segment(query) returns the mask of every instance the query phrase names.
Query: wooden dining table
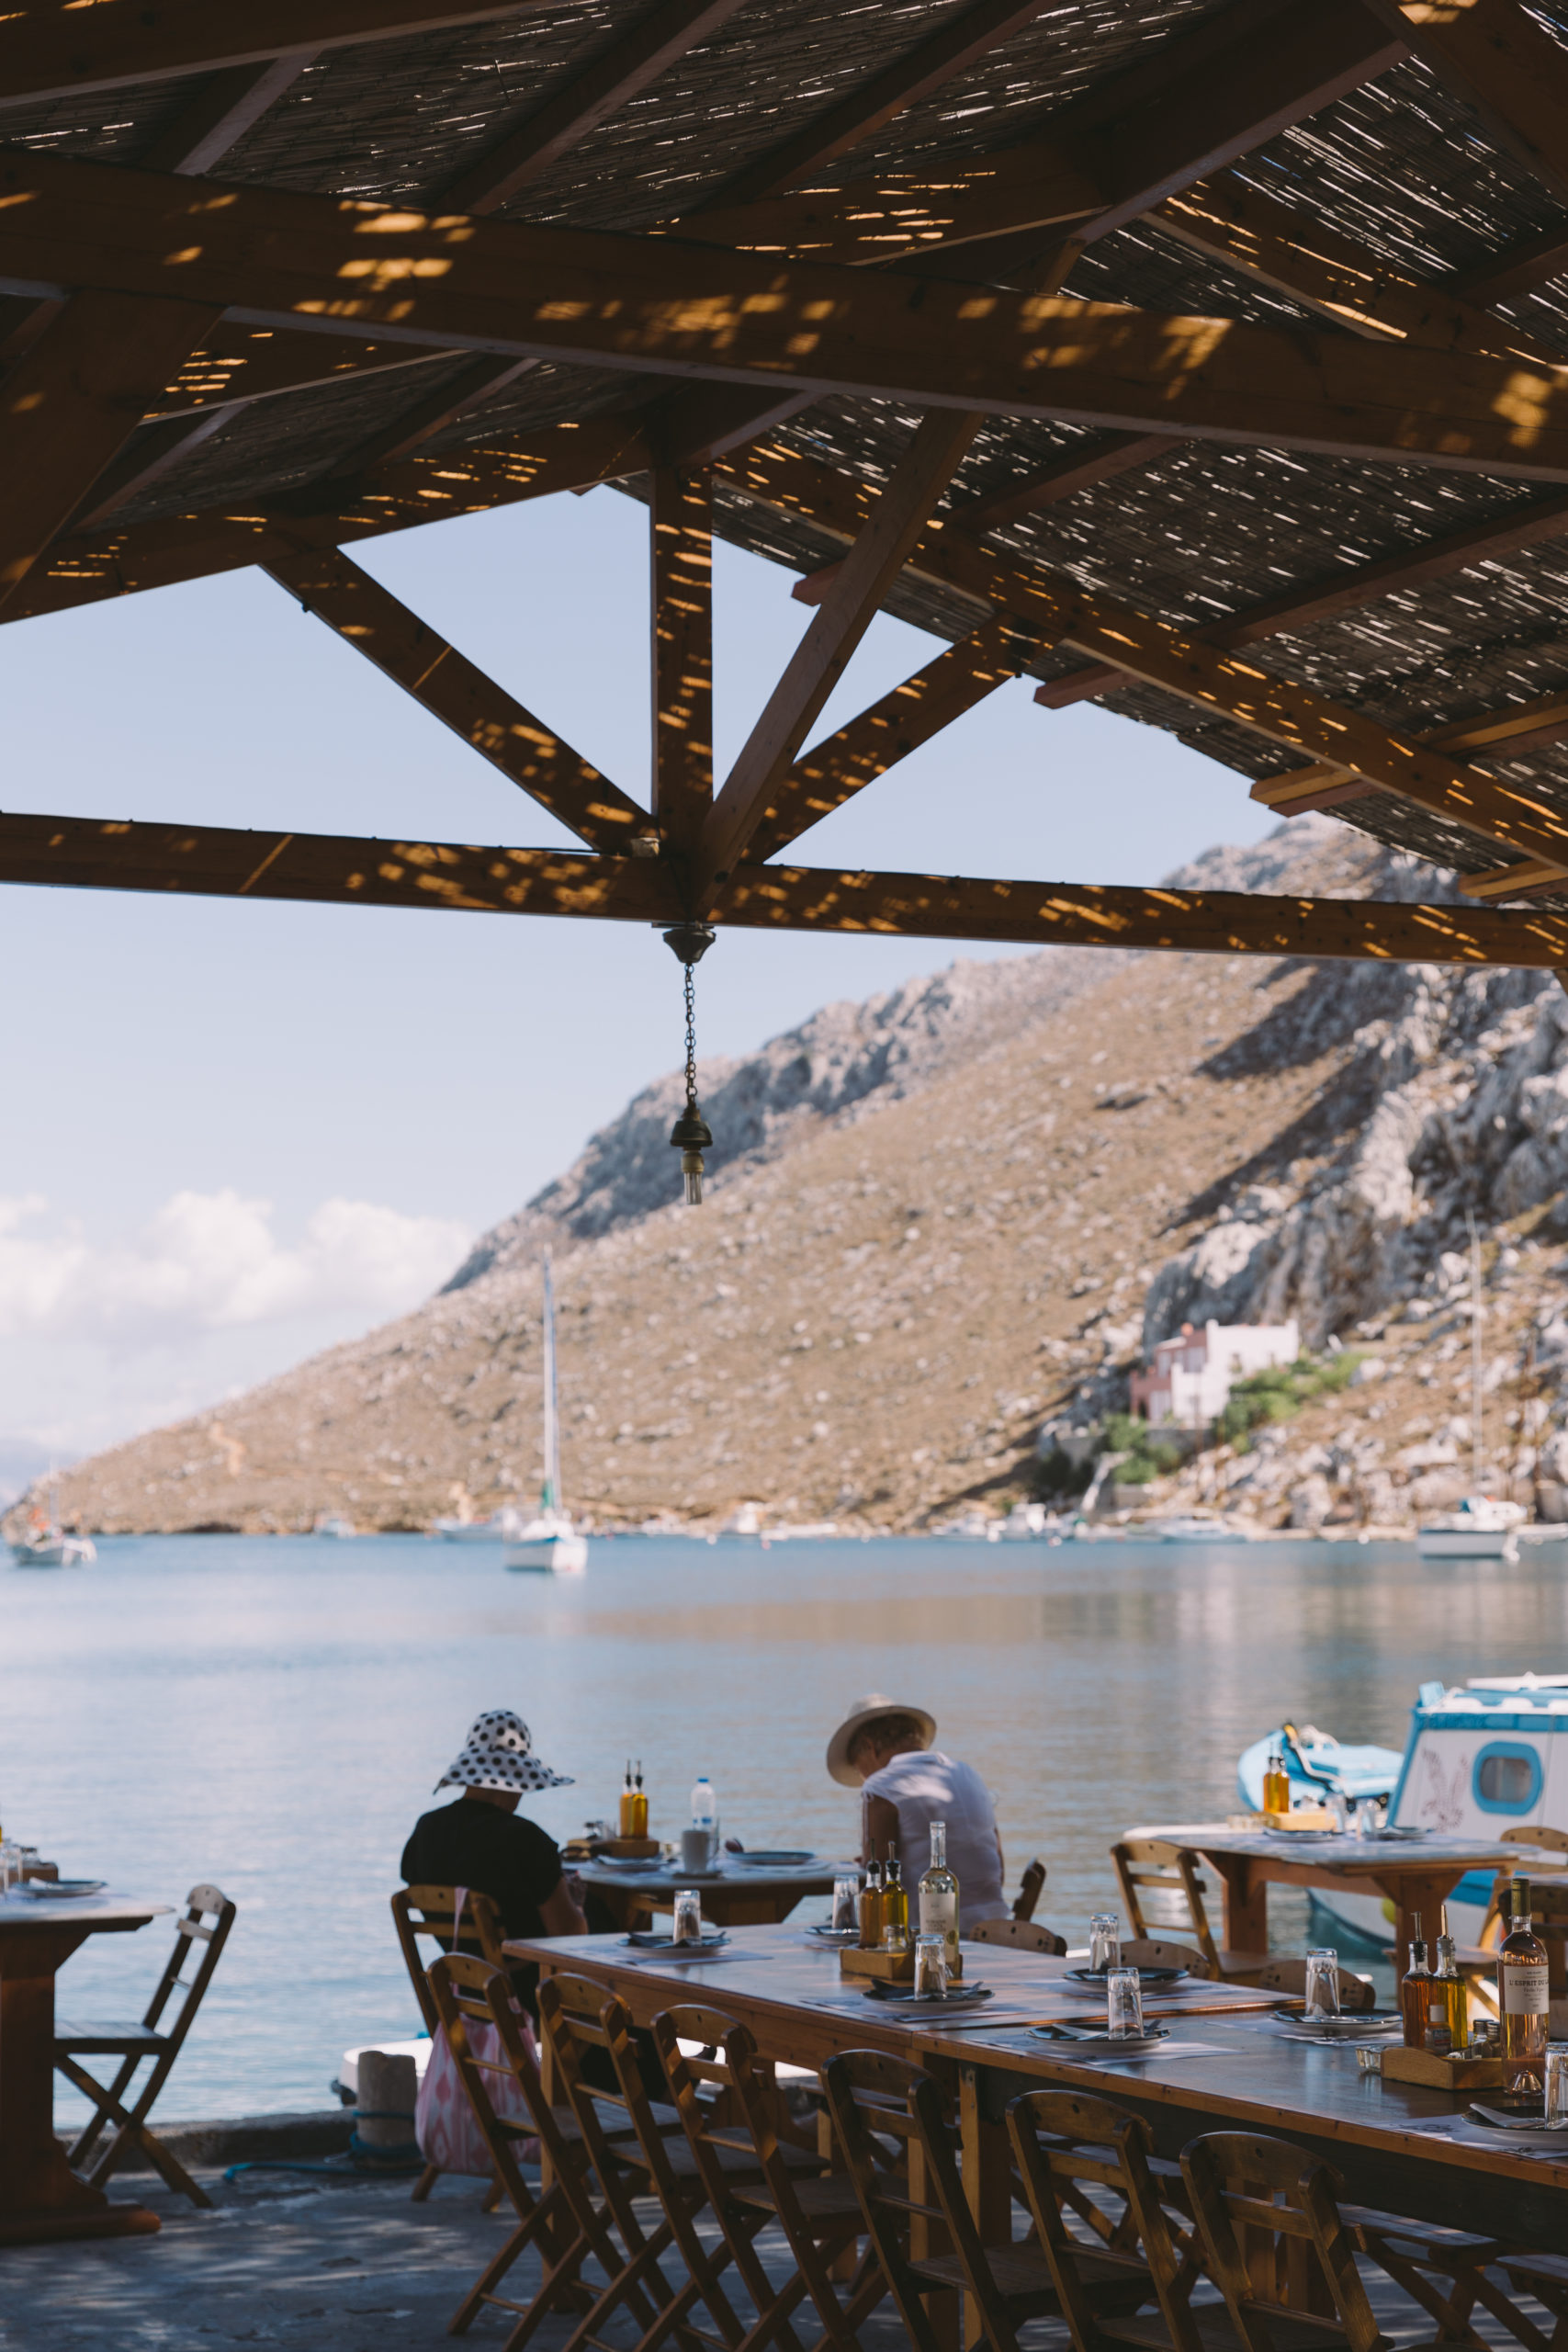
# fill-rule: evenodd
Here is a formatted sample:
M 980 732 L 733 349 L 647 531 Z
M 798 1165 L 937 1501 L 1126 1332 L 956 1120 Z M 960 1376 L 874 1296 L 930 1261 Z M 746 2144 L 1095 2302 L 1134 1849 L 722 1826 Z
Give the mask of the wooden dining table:
M 1232 1829 L 1220 1823 L 1137 1826 L 1126 1837 L 1156 1839 L 1190 1854 L 1213 1869 L 1223 1889 L 1223 1948 L 1228 1951 L 1268 1952 L 1268 1887 L 1276 1884 L 1382 1897 L 1393 1908 L 1388 1940 L 1402 1955 L 1417 1934 L 1435 1939 L 1439 1908 L 1468 1871 L 1529 1870 L 1531 1859 L 1517 1847 L 1480 1838 L 1427 1834 L 1379 1838 Z
M 52 2118 L 55 1979 L 60 1969 L 91 1935 L 135 1933 L 171 1907 L 106 1894 L 80 1898 L 27 1897 L 13 1892 L 0 1899 L 0 2245 L 152 2233 L 161 2226 L 156 2214 L 130 2202 L 114 2202 L 73 2174 L 54 2133 Z
M 671 1911 L 676 1891 L 694 1887 L 700 1892 L 704 1917 L 725 1928 L 783 1922 L 807 1897 L 830 1894 L 838 1875 L 861 1873 L 858 1862 L 824 1860 L 815 1856 L 803 1864 L 767 1864 L 726 1853 L 714 1870 L 696 1873 L 683 1871 L 677 1862 L 659 1861 L 635 1867 L 595 1859 L 572 1865 L 574 1874 L 599 1896 L 621 1928 L 646 1928 L 658 1911 Z
M 1278 1995 L 1190 1978 L 1145 1995 L 1145 2018 L 1169 2030 L 1158 2057 L 1129 2060 L 1033 2036 L 1030 2027 L 1055 2023 L 1104 2025 L 1104 1996 L 1072 1977 L 1068 1962 L 1003 1947 L 964 1944 L 965 1977 L 994 1988 L 983 2011 L 930 2015 L 874 2001 L 840 1974 L 837 1953 L 797 1928 L 739 1929 L 711 1957 L 682 1963 L 610 1936 L 509 1942 L 507 1951 L 553 1972 L 585 1974 L 622 1997 L 637 2026 L 683 2001 L 719 2010 L 750 2027 L 763 2058 L 818 2068 L 839 2051 L 868 2047 L 926 2060 L 952 2088 L 963 2133 L 964 2186 L 986 2241 L 1004 2244 L 1011 2235 L 1010 2171 L 1004 2121 L 1007 2101 L 1033 2086 L 1091 2089 L 1148 2116 L 1158 2152 L 1172 2155 L 1202 2131 L 1247 2129 L 1284 2138 L 1322 2156 L 1341 2171 L 1351 2199 L 1419 2220 L 1491 2232 L 1515 2244 L 1558 2249 L 1568 2240 L 1568 2154 L 1544 2158 L 1506 2143 L 1480 2147 L 1452 2134 L 1469 2098 L 1360 2073 L 1355 2048 L 1306 2045 L 1280 2034 Z

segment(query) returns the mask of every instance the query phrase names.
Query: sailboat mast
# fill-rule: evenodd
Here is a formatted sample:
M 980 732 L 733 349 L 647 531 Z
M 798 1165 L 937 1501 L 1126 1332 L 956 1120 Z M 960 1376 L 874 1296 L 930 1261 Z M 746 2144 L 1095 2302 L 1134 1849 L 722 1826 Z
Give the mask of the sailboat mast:
M 543 1257 L 543 1332 L 544 1481 L 540 1506 L 547 1511 L 559 1508 L 558 1430 L 557 1407 L 554 1305 L 551 1261 L 547 1249 Z
M 1473 1213 L 1466 1209 L 1471 1246 L 1472 1376 L 1472 1491 L 1480 1492 L 1483 1454 L 1483 1398 L 1481 1264 L 1479 1237 Z

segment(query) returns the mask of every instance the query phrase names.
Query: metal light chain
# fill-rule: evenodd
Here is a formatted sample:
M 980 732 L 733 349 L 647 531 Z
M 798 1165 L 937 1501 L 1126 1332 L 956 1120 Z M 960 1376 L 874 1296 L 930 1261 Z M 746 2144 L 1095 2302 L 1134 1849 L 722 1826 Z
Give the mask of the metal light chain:
M 684 1000 L 686 1030 L 685 1108 L 671 1130 L 671 1144 L 681 1151 L 686 1205 L 702 1204 L 705 1169 L 702 1151 L 712 1146 L 713 1136 L 701 1114 L 697 1095 L 694 1025 L 694 966 L 713 942 L 716 933 L 708 925 L 687 922 L 663 933 L 664 938 L 684 967 Z

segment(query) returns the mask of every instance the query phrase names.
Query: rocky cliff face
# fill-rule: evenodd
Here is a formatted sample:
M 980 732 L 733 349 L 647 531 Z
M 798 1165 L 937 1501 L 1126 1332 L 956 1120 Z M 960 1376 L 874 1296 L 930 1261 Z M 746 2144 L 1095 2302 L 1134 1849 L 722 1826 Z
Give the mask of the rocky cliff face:
M 1081 1428 L 1120 1403 L 1141 1347 L 1190 1319 L 1300 1319 L 1309 1345 L 1366 1351 L 1357 1385 L 1147 1490 L 1152 1503 L 1223 1498 L 1263 1522 L 1397 1521 L 1468 1482 L 1470 1308 L 1482 1308 L 1493 1479 L 1558 1478 L 1557 1393 L 1568 1372 L 1559 1213 L 1568 1182 L 1568 996 L 1542 976 L 1054 951 L 989 966 L 963 965 L 864 1005 L 835 1005 L 746 1059 L 703 1068 L 719 1176 L 700 1213 L 672 1204 L 674 1076 L 644 1091 L 527 1209 L 486 1238 L 445 1291 L 412 1317 L 312 1361 L 237 1402 L 96 1458 L 63 1482 L 67 1508 L 93 1527 L 299 1526 L 329 1508 L 367 1525 L 424 1525 L 437 1511 L 527 1498 L 538 1477 L 538 1248 L 556 1250 L 566 1485 L 570 1502 L 607 1525 L 662 1517 L 713 1526 L 748 1498 L 789 1520 L 832 1518 L 846 1528 L 927 1526 L 964 1508 L 1002 1509 L 1031 1482 L 1040 1430 Z M 1216 851 L 1179 879 L 1215 887 L 1430 896 L 1433 877 L 1324 819 L 1296 820 L 1255 852 Z M 1484 1298 L 1470 1299 L 1467 1211 L 1483 1235 Z

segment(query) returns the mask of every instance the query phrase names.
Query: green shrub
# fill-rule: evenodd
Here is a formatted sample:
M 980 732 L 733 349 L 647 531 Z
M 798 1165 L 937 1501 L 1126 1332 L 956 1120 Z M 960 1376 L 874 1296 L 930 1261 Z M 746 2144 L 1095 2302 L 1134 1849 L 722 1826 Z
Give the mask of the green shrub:
M 1254 1429 L 1286 1419 L 1314 1396 L 1338 1394 L 1348 1386 L 1362 1357 L 1355 1351 L 1341 1350 L 1319 1361 L 1303 1355 L 1290 1366 L 1272 1367 L 1236 1380 L 1217 1423 L 1217 1435 L 1243 1451 Z

